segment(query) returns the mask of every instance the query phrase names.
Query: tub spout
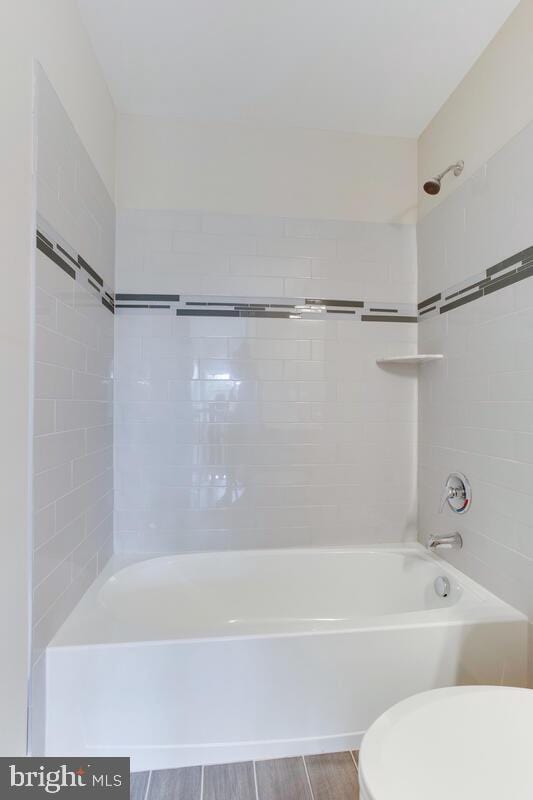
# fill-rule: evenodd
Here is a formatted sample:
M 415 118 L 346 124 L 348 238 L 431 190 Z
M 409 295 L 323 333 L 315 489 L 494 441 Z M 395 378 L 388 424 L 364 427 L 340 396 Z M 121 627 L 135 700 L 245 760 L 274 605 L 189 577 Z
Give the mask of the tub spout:
M 461 549 L 463 545 L 462 536 L 457 532 L 447 536 L 437 536 L 429 535 L 426 546 L 428 550 L 432 551 L 440 549 Z

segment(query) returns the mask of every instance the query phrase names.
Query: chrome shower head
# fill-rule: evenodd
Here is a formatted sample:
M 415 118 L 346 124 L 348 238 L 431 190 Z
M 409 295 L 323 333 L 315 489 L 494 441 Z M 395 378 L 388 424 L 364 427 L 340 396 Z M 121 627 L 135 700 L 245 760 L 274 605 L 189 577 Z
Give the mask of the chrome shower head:
M 436 195 L 440 192 L 442 179 L 448 172 L 453 171 L 453 173 L 456 177 L 460 175 L 464 168 L 464 161 L 460 160 L 446 168 L 443 172 L 425 182 L 423 188 L 426 193 L 430 195 Z

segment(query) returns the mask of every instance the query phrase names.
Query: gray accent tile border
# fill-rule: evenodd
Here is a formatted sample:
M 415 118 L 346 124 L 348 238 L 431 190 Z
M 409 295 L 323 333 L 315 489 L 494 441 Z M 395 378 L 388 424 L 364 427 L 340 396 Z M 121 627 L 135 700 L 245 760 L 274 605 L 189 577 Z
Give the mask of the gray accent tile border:
M 46 237 L 44 235 L 41 231 L 37 230 L 37 237 L 41 239 L 51 250 L 54 246 L 52 242 Z M 76 262 L 74 262 L 76 266 L 78 266 Z
M 176 309 L 176 316 L 206 316 L 229 317 L 240 317 L 240 312 L 236 310 L 222 309 L 215 310 L 197 309 Z
M 318 319 L 338 315 L 339 319 L 348 317 L 353 321 L 376 322 L 414 323 L 423 318 L 445 313 L 533 276 L 533 246 L 524 249 L 459 284 L 437 293 L 415 304 L 408 303 L 394 304 L 373 301 L 311 298 L 268 298 L 193 296 L 185 297 L 179 294 L 114 293 L 111 287 L 107 287 L 98 273 L 86 260 L 63 240 L 45 220 L 39 217 L 36 233 L 36 247 L 75 281 L 81 280 L 89 290 L 99 296 L 104 307 L 112 313 L 146 311 L 168 312 L 177 316 L 251 317 L 282 319 Z
M 482 280 L 471 284 L 461 289 L 455 291 L 450 294 L 445 296 L 445 301 L 451 300 L 454 298 L 476 289 L 480 289 L 492 281 L 489 277 Z
M 419 318 L 428 313 L 432 311 L 436 310 L 436 305 L 433 305 L 419 312 Z
M 61 245 L 57 244 L 57 250 L 64 256 L 71 261 L 71 262 L 75 267 L 79 267 L 78 263 Z M 49 245 L 53 248 L 53 244 Z
M 98 285 L 89 278 L 87 279 L 89 284 L 89 285 L 93 287 L 97 292 L 100 292 L 100 289 Z
M 45 220 L 39 217 L 36 232 L 36 247 L 75 281 L 80 282 L 90 291 L 99 297 L 103 306 L 114 315 L 115 309 L 114 294 L 112 288 L 105 285 L 100 275 L 78 254 L 63 240 Z M 46 230 L 45 234 L 42 228 Z
M 180 295 L 176 294 L 128 294 L 118 293 L 114 296 L 116 301 L 167 301 L 180 301 Z
M 491 267 L 486 270 L 487 277 L 490 277 L 495 274 L 504 270 L 518 262 L 520 262 L 531 259 L 533 256 L 533 245 L 513 255 Z
M 462 282 L 434 294 L 416 304 L 361 300 L 308 298 L 260 298 L 238 297 L 188 296 L 177 294 L 116 294 L 118 302 L 115 308 L 121 312 L 148 311 L 152 310 L 167 311 L 178 316 L 249 317 L 283 319 L 322 319 L 335 317 L 364 322 L 416 323 L 421 319 L 443 314 L 475 301 L 504 287 L 533 276 L 533 245 L 471 277 Z M 153 304 L 157 300 L 164 301 L 165 305 Z M 47 247 L 46 242 L 40 242 L 40 248 Z
M 102 297 L 102 303 L 107 310 L 111 311 L 111 313 L 114 313 L 114 306 L 104 297 Z
M 418 303 L 418 310 L 422 309 L 428 305 L 433 304 L 441 300 L 441 293 L 438 293 Z
M 239 317 L 275 318 L 280 319 L 286 319 L 295 318 L 297 315 L 287 312 L 273 311 L 275 312 L 266 311 L 262 311 L 239 309 Z
M 440 305 L 439 312 L 441 314 L 446 313 L 446 312 L 465 304 L 469 303 L 483 296 L 483 290 L 479 290 L 441 306 Z
M 484 290 L 484 294 L 488 294 L 529 277 L 533 274 L 533 266 L 528 266 L 517 270 L 516 272 L 508 273 L 500 278 L 492 280 L 488 286 Z
M 417 310 L 415 305 L 408 303 L 391 305 L 385 302 L 331 299 L 327 300 L 304 298 L 253 298 L 173 295 L 131 294 L 116 293 L 117 303 L 115 307 L 118 312 L 132 312 L 136 310 L 167 309 L 173 314 L 180 317 L 195 316 L 288 319 L 326 319 L 332 315 L 359 321 L 417 322 Z M 154 298 L 164 298 L 169 300 L 169 306 L 155 305 L 151 303 Z M 380 314 L 372 314 L 376 310 Z
M 76 278 L 76 271 L 63 259 L 62 259 L 54 249 L 49 247 L 40 236 L 36 236 L 36 247 L 47 256 L 69 276 L 74 279 Z
M 163 304 L 132 304 L 117 304 L 113 307 L 116 309 L 157 309 L 170 310 L 172 306 Z
M 382 322 L 405 323 L 417 323 L 419 317 L 415 316 L 398 316 L 400 315 L 394 316 L 395 315 L 388 316 L 381 314 L 366 314 L 362 316 L 362 322 Z
M 103 287 L 103 280 L 99 274 L 90 266 L 80 254 L 78 254 L 78 261 L 79 265 L 83 268 L 100 287 Z
M 365 304 L 363 301 L 356 301 L 333 299 L 306 299 L 305 303 L 309 305 L 320 305 L 331 306 L 346 307 L 363 308 Z
M 425 315 L 431 316 L 446 313 L 454 309 L 477 300 L 515 283 L 533 276 L 533 245 L 511 256 L 462 282 L 430 297 L 418 303 L 418 316 L 419 320 Z

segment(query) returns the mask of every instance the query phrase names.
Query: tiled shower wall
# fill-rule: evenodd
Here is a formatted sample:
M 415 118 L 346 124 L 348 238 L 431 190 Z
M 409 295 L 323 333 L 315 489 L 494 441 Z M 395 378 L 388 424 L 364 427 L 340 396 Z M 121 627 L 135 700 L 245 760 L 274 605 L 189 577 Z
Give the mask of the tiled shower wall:
M 146 210 L 122 210 L 117 213 L 117 292 L 160 292 L 190 294 L 361 299 L 408 303 L 416 301 L 417 264 L 414 226 L 256 216 L 190 213 Z
M 442 554 L 475 579 L 533 617 L 533 249 L 533 125 L 528 126 L 460 188 L 418 224 L 420 298 L 455 295 L 452 303 L 462 303 L 446 312 L 430 311 L 419 323 L 420 351 L 444 353 L 445 360 L 421 368 L 419 396 L 419 519 L 421 540 L 431 533 L 448 533 L 457 529 L 463 536 L 465 549 Z M 439 496 L 448 472 L 463 471 L 472 484 L 473 500 L 470 511 L 460 517 L 447 509 L 438 514 Z
M 113 486 L 112 374 L 113 352 L 113 315 L 102 305 L 101 300 L 65 273 L 40 250 L 36 257 L 36 336 L 34 402 L 34 470 L 33 493 L 35 515 L 33 573 L 34 657 L 38 656 L 112 552 Z
M 114 206 L 44 72 L 37 72 L 36 145 L 37 229 L 45 236 L 37 239 L 35 266 L 35 338 L 33 478 L 33 589 L 32 706 L 33 752 L 42 752 L 44 701 L 44 648 L 111 554 L 113 543 L 113 415 L 112 376 L 114 329 L 112 310 L 102 302 L 103 285 L 109 289 L 114 283 Z
M 263 317 L 177 316 L 174 309 L 122 309 L 116 313 L 115 414 L 115 535 L 118 549 L 151 552 L 169 552 L 204 549 L 398 541 L 415 538 L 416 377 L 412 369 L 388 370 L 376 366 L 375 357 L 416 352 L 417 324 L 398 322 L 363 322 L 345 313 L 324 313 L 320 319 L 280 319 Z M 416 256 L 414 227 L 160 211 L 126 211 L 119 213 L 117 233 L 117 293 L 202 295 L 205 302 L 239 297 L 259 302 L 268 298 L 321 298 L 374 301 L 375 307 L 415 302 Z

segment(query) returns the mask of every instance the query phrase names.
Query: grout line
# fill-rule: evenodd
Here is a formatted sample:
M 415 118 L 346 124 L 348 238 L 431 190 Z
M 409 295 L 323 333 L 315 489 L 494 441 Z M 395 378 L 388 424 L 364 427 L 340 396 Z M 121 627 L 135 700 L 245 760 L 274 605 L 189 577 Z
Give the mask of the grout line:
M 152 771 L 149 771 L 149 773 L 144 798 L 143 800 L 148 800 L 149 791 L 151 782 L 152 775 Z
M 35 628 L 42 623 L 45 618 L 55 607 L 56 611 L 61 601 L 63 601 L 69 590 L 76 585 L 80 578 L 82 578 L 93 561 L 97 564 L 97 552 L 83 565 L 75 579 L 72 578 L 72 572 L 68 584 L 64 589 L 52 602 L 35 622 L 32 622 L 32 630 L 35 631 Z M 86 586 L 81 594 L 76 601 L 75 606 L 90 586 Z M 62 619 L 59 628 L 63 623 L 67 617 L 71 612 L 72 608 Z M 53 634 L 42 648 L 46 649 L 49 643 L 55 634 Z M 70 558 L 72 554 L 63 560 L 62 565 Z M 93 578 L 90 583 L 92 583 L 96 578 Z M 35 587 L 34 591 L 39 587 Z M 41 586 L 42 582 L 38 585 Z
M 89 531 L 70 553 L 67 554 L 64 559 L 63 559 L 32 588 L 33 593 L 39 588 L 64 564 L 69 560 L 72 556 L 94 533 L 98 527 L 100 527 L 113 513 L 111 510 L 104 518 L 101 522 Z M 86 511 L 58 531 L 32 552 L 35 554 L 39 554 L 41 550 L 53 541 L 58 536 L 63 533 L 71 525 L 78 521 L 83 517 L 85 517 Z M 81 569 L 82 572 L 98 551 L 98 549 L 96 552 L 89 560 L 85 562 Z M 101 502 L 102 498 L 99 498 L 94 505 L 97 503 Z M 38 620 L 42 619 L 43 614 Z M 73 563 L 71 567 L 75 567 Z
M 357 774 L 358 774 L 358 765 L 356 760 L 354 754 L 353 750 L 351 750 L 349 751 Z
M 311 797 L 311 800 L 315 800 L 314 795 L 308 770 L 305 757 L 306 756 L 302 756 L 302 757 L 304 768 L 306 775 L 309 788 Z
M 256 764 L 255 760 L 251 763 L 253 763 L 254 782 L 255 788 L 255 800 L 259 800 L 259 795 L 257 777 L 256 768 Z
M 201 770 L 201 775 L 200 796 L 200 800 L 203 800 L 204 794 L 204 777 L 205 767 L 206 766 L 202 765 Z

